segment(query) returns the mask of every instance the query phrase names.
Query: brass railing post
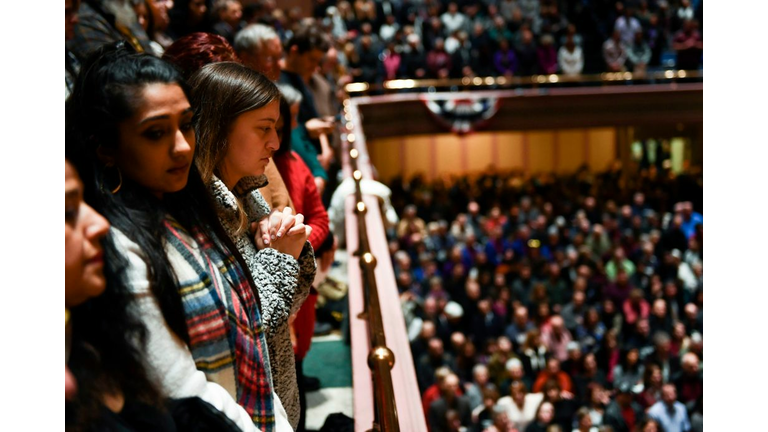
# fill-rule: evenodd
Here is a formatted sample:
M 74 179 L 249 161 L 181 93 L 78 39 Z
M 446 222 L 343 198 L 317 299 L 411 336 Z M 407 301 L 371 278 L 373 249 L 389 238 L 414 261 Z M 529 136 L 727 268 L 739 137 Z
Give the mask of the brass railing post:
M 371 349 L 368 356 L 368 365 L 372 373 L 373 380 L 374 418 L 373 431 L 400 432 L 391 372 L 395 362 L 394 353 L 387 347 L 375 274 L 376 258 L 371 252 L 367 231 L 366 216 L 368 210 L 363 198 L 360 184 L 363 176 L 362 172 L 358 167 L 358 158 L 359 152 L 354 146 L 356 138 L 350 130 L 351 123 L 347 123 L 347 141 L 352 148 L 350 152 L 350 160 L 353 172 L 352 176 L 355 182 L 355 212 L 357 219 L 359 242 L 355 255 L 359 258 L 359 262 L 362 274 L 364 297 L 364 312 L 359 317 L 367 320 L 371 345 Z M 350 114 L 345 106 L 345 116 Z

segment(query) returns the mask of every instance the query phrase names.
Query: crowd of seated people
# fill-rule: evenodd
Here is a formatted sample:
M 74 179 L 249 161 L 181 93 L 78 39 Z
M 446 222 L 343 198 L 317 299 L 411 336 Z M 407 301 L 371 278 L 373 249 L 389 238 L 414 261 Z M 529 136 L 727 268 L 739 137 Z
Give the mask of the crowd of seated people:
M 607 72 L 643 72 L 671 67 L 693 71 L 701 68 L 703 48 L 701 25 L 703 5 L 702 0 L 641 0 L 607 1 L 526 0 L 446 1 L 380 0 L 315 0 L 313 10 L 303 10 L 299 7 L 285 9 L 272 0 L 67 0 L 69 14 L 80 8 L 80 24 L 68 34 L 67 69 L 68 81 L 89 52 L 105 42 L 125 39 L 138 50 L 160 56 L 175 40 L 195 32 L 210 32 L 221 36 L 235 46 L 238 38 L 257 44 L 262 56 L 246 55 L 243 62 L 259 61 L 266 69 L 288 61 L 289 49 L 286 44 L 297 29 L 309 23 L 319 26 L 328 38 L 323 68 L 318 74 L 327 80 L 332 91 L 351 81 L 375 83 L 393 79 L 452 78 L 499 76 L 525 76 L 556 73 L 574 76 Z M 257 24 L 270 27 L 277 42 L 266 42 L 263 29 L 248 28 Z M 236 46 L 239 55 L 245 50 Z
M 572 175 L 539 175 L 530 177 L 520 173 L 486 173 L 475 176 L 456 176 L 428 181 L 419 176 L 388 182 L 401 222 L 389 230 L 389 247 L 410 339 L 412 353 L 427 422 L 431 431 L 700 431 L 702 423 L 703 374 L 703 231 L 701 174 L 688 173 L 676 175 L 650 167 L 626 177 L 618 163 L 604 173 L 593 173 L 584 167 Z
M 374 83 L 392 79 L 455 78 L 482 76 L 518 76 L 559 73 L 573 76 L 603 72 L 644 71 L 669 66 L 669 54 L 677 54 L 675 67 L 679 69 L 700 69 L 703 45 L 700 30 L 702 1 L 643 0 L 578 2 L 555 0 L 498 0 L 478 2 L 462 1 L 320 0 L 312 14 L 334 38 L 340 61 L 355 81 Z
M 303 363 L 315 332 L 317 289 L 325 280 L 337 248 L 322 193 L 333 190 L 332 161 L 338 99 L 318 67 L 330 45 L 321 28 L 311 23 L 296 24 L 285 44 L 287 53 L 283 62 L 281 41 L 274 28 L 263 25 L 236 41 L 244 26 L 237 24 L 242 12 L 238 2 L 217 2 L 211 9 L 220 19 L 210 26 L 205 1 L 176 2 L 105 0 L 65 0 L 66 76 L 66 306 L 67 310 L 66 423 L 67 430 L 144 430 L 289 431 L 306 429 L 306 393 L 320 386 L 316 378 L 303 376 Z M 278 44 L 276 57 L 266 55 L 273 41 Z

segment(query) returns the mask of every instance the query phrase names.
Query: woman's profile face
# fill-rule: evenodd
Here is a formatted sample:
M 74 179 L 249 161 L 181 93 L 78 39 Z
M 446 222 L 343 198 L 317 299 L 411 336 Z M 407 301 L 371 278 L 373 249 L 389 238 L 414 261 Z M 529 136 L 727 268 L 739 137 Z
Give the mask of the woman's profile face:
M 69 163 L 65 161 L 65 302 L 67 307 L 74 306 L 83 302 L 89 298 L 100 295 L 106 286 L 106 282 L 103 270 L 103 253 L 100 241 L 108 232 L 109 222 L 83 201 L 83 185 L 74 167 Z
M 195 148 L 195 136 L 193 124 L 193 111 L 181 87 L 175 84 L 153 83 L 145 86 L 140 92 L 134 115 L 119 124 L 119 143 L 116 156 L 116 162 L 123 175 L 146 188 L 158 198 L 162 198 L 163 194 L 177 192 L 186 186 Z
M 263 174 L 269 160 L 280 145 L 276 128 L 279 117 L 279 101 L 274 101 L 261 108 L 245 112 L 237 117 L 232 124 L 227 138 L 228 146 L 226 153 L 219 167 L 219 171 L 222 179 L 228 187 L 232 188 L 242 178 L 248 176 L 255 176 Z

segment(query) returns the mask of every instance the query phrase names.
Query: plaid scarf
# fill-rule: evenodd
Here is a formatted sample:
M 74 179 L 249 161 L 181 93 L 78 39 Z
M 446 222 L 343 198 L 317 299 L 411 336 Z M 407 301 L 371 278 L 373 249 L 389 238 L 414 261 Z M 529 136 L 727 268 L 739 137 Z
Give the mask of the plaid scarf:
M 256 425 L 261 431 L 274 431 L 275 421 L 272 393 L 272 382 L 266 338 L 262 328 L 258 304 L 246 275 L 232 254 L 223 255 L 215 245 L 210 237 L 197 227 L 188 232 L 174 220 L 170 218 L 165 221 L 168 256 L 178 281 L 190 339 L 190 348 L 198 369 L 204 372 L 209 380 L 220 384 L 230 392 L 238 403 L 248 412 Z

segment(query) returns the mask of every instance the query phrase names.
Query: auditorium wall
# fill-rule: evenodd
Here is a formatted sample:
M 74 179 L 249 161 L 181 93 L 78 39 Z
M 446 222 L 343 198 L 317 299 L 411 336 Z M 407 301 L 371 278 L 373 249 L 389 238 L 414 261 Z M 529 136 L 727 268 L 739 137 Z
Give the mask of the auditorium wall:
M 500 170 L 519 169 L 532 173 L 553 171 L 559 173 L 572 172 L 585 162 L 592 170 L 604 170 L 616 157 L 616 131 L 612 128 L 591 128 L 547 131 L 497 132 L 477 133 L 460 136 L 454 134 L 422 135 L 367 140 L 367 146 L 370 157 L 382 180 L 386 181 L 399 174 L 407 177 L 420 173 L 429 178 L 433 178 L 447 174 L 476 173 L 493 167 Z

